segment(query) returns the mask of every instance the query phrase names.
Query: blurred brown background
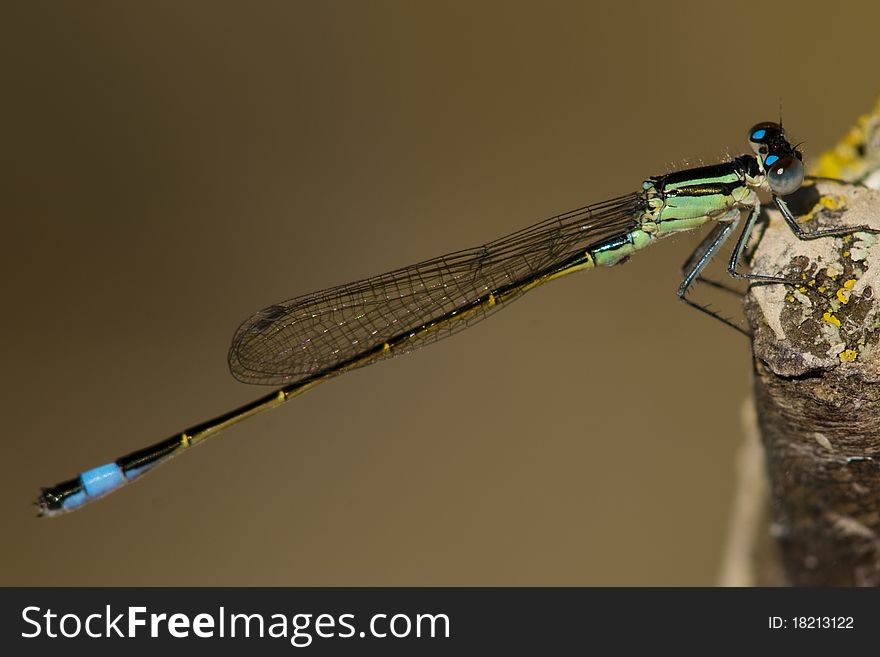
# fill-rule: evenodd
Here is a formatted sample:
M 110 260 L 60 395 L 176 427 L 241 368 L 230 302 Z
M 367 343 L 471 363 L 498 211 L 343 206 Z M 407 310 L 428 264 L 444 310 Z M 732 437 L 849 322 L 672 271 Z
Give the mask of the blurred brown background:
M 38 521 L 31 503 L 39 490 L 267 392 L 234 382 L 224 364 L 228 342 L 241 319 L 274 302 L 492 239 L 552 214 L 634 190 L 644 177 L 742 152 L 750 125 L 777 118 L 781 101 L 789 131 L 814 156 L 833 143 L 876 98 L 876 3 L 841 6 L 839 15 L 772 3 L 708 11 L 703 3 L 436 3 L 432 2 L 56 3 L 7 9 L 3 27 L 3 309 L 2 584 L 337 585 L 698 585 L 715 583 L 730 508 L 741 405 L 750 385 L 748 341 L 676 301 L 677 270 L 700 236 L 670 239 L 620 268 L 572 276 L 543 288 L 483 324 L 426 350 L 346 375 L 269 414 L 257 417 L 107 499 L 64 518 Z

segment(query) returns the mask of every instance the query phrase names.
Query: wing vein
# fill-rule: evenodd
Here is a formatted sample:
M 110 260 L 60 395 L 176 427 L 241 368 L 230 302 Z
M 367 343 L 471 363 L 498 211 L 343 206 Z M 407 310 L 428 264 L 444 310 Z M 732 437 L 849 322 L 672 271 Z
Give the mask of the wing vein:
M 305 295 L 267 307 L 248 318 L 236 331 L 229 353 L 230 371 L 242 382 L 272 385 L 289 385 L 344 363 L 357 363 L 359 355 L 373 354 L 381 345 L 404 336 L 394 350 L 382 350 L 362 364 L 410 351 L 444 338 L 474 324 L 520 296 L 516 286 L 553 270 L 554 266 L 604 240 L 625 232 L 635 225 L 644 207 L 641 194 L 636 193 L 558 215 L 475 248 L 462 250 L 378 275 Z M 484 303 L 491 293 L 501 290 L 512 290 L 503 303 Z M 445 321 L 458 312 L 462 315 L 454 321 Z

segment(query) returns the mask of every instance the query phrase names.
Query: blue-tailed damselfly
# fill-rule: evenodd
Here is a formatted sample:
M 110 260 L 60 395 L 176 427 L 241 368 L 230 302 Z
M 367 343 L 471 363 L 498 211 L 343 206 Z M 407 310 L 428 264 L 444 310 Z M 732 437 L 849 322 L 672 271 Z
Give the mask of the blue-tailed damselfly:
M 274 407 L 341 373 L 425 346 L 471 325 L 539 285 L 578 270 L 615 265 L 661 238 L 715 221 L 715 226 L 686 262 L 677 295 L 686 303 L 735 327 L 733 323 L 688 298 L 688 290 L 745 215 L 745 220 L 727 267 L 731 277 L 769 283 L 787 283 L 782 276 L 741 273 L 736 270 L 760 212 L 759 190 L 767 191 L 795 234 L 802 239 L 843 235 L 868 228 L 859 227 L 829 228 L 813 232 L 804 231 L 781 198 L 799 189 L 805 177 L 801 153 L 788 142 L 781 124 L 767 122 L 754 125 L 748 136 L 754 155 L 744 155 L 719 164 L 684 170 L 649 178 L 637 192 L 561 214 L 476 248 L 460 251 L 349 284 L 334 287 L 267 307 L 246 320 L 235 333 L 228 357 L 231 373 L 242 382 L 280 386 L 275 392 L 173 436 L 42 491 L 38 504 L 42 516 L 74 510 L 127 484 L 149 470 L 247 417 Z

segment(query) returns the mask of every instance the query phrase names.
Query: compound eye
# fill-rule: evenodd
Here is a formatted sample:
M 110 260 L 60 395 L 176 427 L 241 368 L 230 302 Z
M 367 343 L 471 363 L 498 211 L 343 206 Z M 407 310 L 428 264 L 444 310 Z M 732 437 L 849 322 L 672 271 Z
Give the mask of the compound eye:
M 768 153 L 771 145 L 785 139 L 784 131 L 781 125 L 773 122 L 763 122 L 755 125 L 749 132 L 749 143 L 754 153 L 760 155 L 764 155 Z
M 804 179 L 804 167 L 802 161 L 792 153 L 780 156 L 772 154 L 764 158 L 764 165 L 768 182 L 772 192 L 780 197 L 793 193 L 801 187 Z

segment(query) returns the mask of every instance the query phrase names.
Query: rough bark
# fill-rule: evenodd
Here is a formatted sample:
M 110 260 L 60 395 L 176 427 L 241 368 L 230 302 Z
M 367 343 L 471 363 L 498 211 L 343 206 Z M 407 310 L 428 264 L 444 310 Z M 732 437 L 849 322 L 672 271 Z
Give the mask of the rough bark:
M 799 285 L 753 285 L 746 299 L 746 312 L 753 334 L 755 403 L 770 485 L 771 531 L 778 541 L 786 582 L 795 585 L 880 585 L 880 349 L 877 344 L 880 337 L 880 234 L 860 233 L 845 237 L 799 241 L 777 213 L 771 212 L 771 220 L 754 253 L 751 271 L 798 279 Z M 834 225 L 865 225 L 880 230 L 880 192 L 829 182 L 807 187 L 792 206 L 796 215 L 805 217 L 805 230 Z

